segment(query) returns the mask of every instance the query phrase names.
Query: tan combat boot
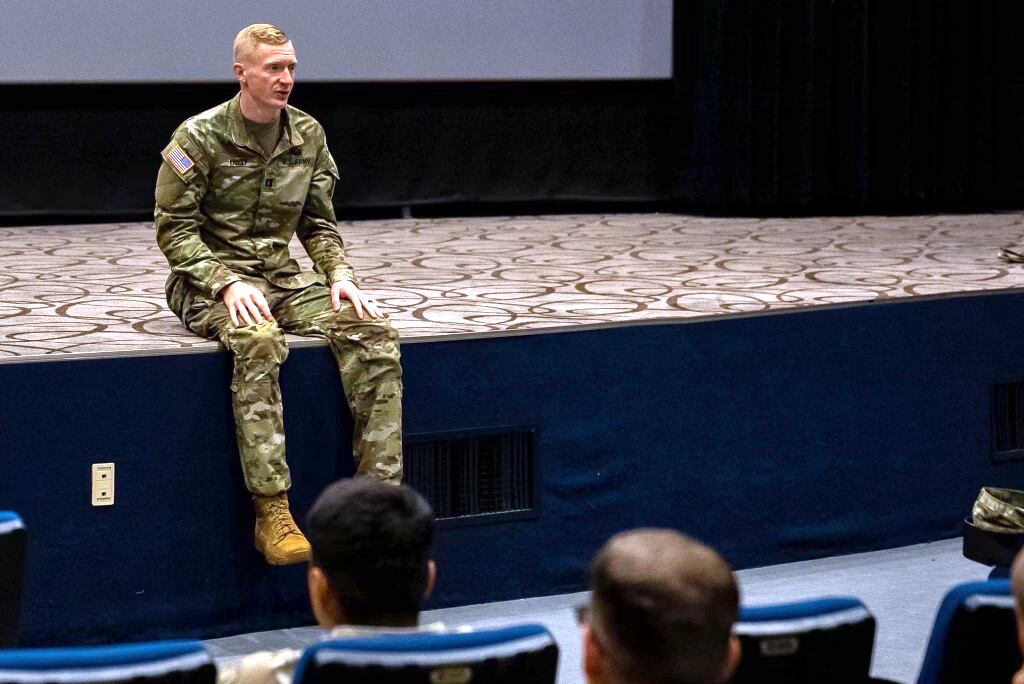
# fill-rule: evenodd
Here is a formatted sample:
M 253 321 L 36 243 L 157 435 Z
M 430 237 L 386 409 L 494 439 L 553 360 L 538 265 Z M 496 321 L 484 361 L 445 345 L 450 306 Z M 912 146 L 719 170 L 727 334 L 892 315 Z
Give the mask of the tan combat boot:
M 303 562 L 309 560 L 311 551 L 310 545 L 298 528 L 290 513 L 286 492 L 271 496 L 253 495 L 256 514 L 255 531 L 255 546 L 265 556 L 268 563 L 272 565 L 285 565 Z

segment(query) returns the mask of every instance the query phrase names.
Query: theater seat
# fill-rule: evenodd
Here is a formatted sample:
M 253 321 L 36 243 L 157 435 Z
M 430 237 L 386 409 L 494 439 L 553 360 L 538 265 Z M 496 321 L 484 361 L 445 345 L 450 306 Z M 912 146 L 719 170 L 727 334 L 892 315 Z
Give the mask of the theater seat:
M 349 684 L 517 684 L 542 684 L 555 682 L 558 657 L 557 645 L 548 630 L 540 625 L 524 625 L 498 629 L 456 633 L 425 633 L 332 640 L 314 645 L 304 653 L 296 667 L 295 684 L 326 684 L 331 681 Z
M 836 597 L 773 605 L 742 608 L 734 632 L 740 639 L 742 651 L 739 666 L 733 684 L 787 682 L 791 684 L 854 684 L 877 681 L 869 677 L 875 630 L 875 620 L 866 607 L 856 598 Z
M 98 684 L 120 682 L 135 684 L 214 684 L 216 680 L 216 668 L 210 655 L 199 641 L 164 641 L 101 647 L 18 649 L 0 651 L 0 684 L 34 684 L 55 683 Z
M 24 573 L 26 546 L 26 531 L 21 518 L 15 513 L 8 511 L 0 511 L 0 648 L 16 647 Z
M 982 684 L 988 682 L 1010 682 L 1013 674 L 1022 665 L 1016 638 L 1016 626 L 1008 580 L 991 580 L 957 585 L 946 594 L 939 608 L 917 684 Z

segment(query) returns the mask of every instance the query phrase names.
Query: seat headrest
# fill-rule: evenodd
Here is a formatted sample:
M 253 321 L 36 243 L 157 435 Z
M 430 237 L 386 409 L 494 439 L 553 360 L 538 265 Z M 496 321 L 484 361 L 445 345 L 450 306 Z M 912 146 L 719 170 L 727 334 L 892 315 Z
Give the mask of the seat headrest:
M 734 630 L 737 634 L 754 636 L 785 632 L 828 629 L 859 622 L 872 618 L 871 614 L 861 601 L 852 597 L 830 597 L 818 599 L 753 607 L 742 607 Z
M 958 664 L 962 659 L 957 654 L 959 649 L 967 648 L 988 661 L 991 667 L 1010 672 L 1019 664 L 1015 634 L 1004 632 L 1008 629 L 1013 631 L 1013 599 L 1010 592 L 1010 580 L 1001 579 L 963 583 L 955 586 L 945 595 L 937 613 L 918 680 L 922 684 L 931 684 L 958 678 Z M 957 643 L 964 637 L 963 628 L 956 626 L 975 619 L 982 620 L 970 629 L 970 633 L 981 639 L 981 643 L 963 644 Z M 1014 653 L 1015 663 L 1001 661 L 992 654 L 981 654 L 978 650 L 981 645 L 999 652 L 1005 651 Z M 980 625 L 986 625 L 999 634 L 980 634 L 977 630 Z
M 544 626 L 531 624 L 488 630 L 438 633 L 432 632 L 345 638 L 318 643 L 306 650 L 296 667 L 294 681 L 301 682 L 308 673 L 333 664 L 356 667 L 373 665 L 390 668 L 415 667 L 440 667 L 478 663 L 490 660 L 520 657 L 536 653 L 557 651 L 557 645 L 549 631 Z
M 98 647 L 15 649 L 0 651 L 0 682 L 17 682 L 27 684 L 39 682 L 111 682 L 150 677 L 158 677 L 172 673 L 198 669 L 207 665 L 214 674 L 212 657 L 199 641 L 162 641 L 154 642 Z
M 23 529 L 24 525 L 22 520 L 19 515 L 11 511 L 0 511 L 0 534 L 8 533 L 18 529 Z

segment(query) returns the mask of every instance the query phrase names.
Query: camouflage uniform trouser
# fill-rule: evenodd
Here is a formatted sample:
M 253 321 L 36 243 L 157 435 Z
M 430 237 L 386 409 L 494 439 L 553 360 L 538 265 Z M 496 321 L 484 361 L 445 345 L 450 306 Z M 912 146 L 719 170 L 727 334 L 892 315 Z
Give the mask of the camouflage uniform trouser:
M 288 353 L 284 332 L 326 337 L 339 368 L 344 392 L 354 421 L 353 450 L 356 461 L 356 474 L 399 484 L 402 477 L 401 374 L 398 334 L 386 319 L 357 318 L 351 303 L 343 299 L 341 311 L 332 311 L 329 289 L 317 283 L 299 291 L 278 288 L 268 282 L 245 279 L 265 293 L 275 320 L 256 325 L 233 325 L 222 299 L 213 301 L 181 282 L 168 290 L 168 303 L 189 330 L 209 339 L 219 339 L 235 357 L 231 389 L 237 441 L 247 488 L 256 495 L 274 495 L 290 488 L 290 473 L 286 462 L 282 401 L 278 382 L 279 370 Z

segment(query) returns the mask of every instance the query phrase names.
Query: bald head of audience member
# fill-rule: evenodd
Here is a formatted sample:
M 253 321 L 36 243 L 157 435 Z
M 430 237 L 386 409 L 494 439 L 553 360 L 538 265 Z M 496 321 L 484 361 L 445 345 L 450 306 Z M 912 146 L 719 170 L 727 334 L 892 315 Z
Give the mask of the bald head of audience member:
M 1012 566 L 1011 575 L 1011 589 L 1014 599 L 1017 624 L 1017 640 L 1022 653 L 1024 653 L 1024 549 L 1016 555 Z M 1024 684 L 1024 667 L 1013 677 L 1013 684 Z
M 617 534 L 602 547 L 591 564 L 591 602 L 589 619 L 582 624 L 583 666 L 589 684 L 714 684 L 729 681 L 739 661 L 739 642 L 731 631 L 738 615 L 739 593 L 731 568 L 716 551 L 673 530 L 641 529 Z

